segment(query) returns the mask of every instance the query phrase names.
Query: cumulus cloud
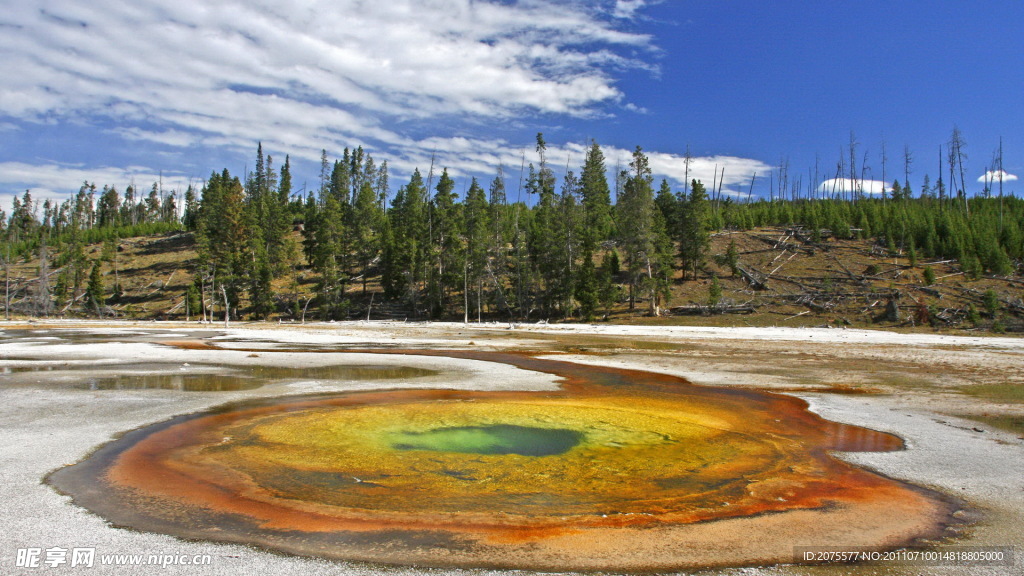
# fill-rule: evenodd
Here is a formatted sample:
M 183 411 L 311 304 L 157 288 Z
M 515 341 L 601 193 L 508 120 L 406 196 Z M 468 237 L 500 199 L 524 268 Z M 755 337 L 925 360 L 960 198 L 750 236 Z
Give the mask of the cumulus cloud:
M 977 182 L 986 184 L 1002 182 L 1011 182 L 1019 180 L 1016 175 L 1008 173 L 1002 170 L 994 171 L 990 170 L 978 178 Z
M 633 18 L 637 12 L 648 4 L 650 0 L 616 0 L 613 13 L 616 18 Z
M 881 181 L 873 180 L 856 180 L 844 178 L 824 180 L 818 187 L 818 192 L 827 194 L 858 193 L 872 195 L 879 195 L 891 191 L 891 185 Z
M 764 177 L 771 171 L 772 167 L 758 160 L 721 155 L 691 158 L 688 170 L 685 157 L 677 154 L 654 152 L 649 155 L 650 166 L 654 173 L 680 185 L 685 185 L 687 177 L 701 181 L 710 190 L 713 183 L 720 182 L 724 195 L 745 196 L 750 180 L 756 173 Z

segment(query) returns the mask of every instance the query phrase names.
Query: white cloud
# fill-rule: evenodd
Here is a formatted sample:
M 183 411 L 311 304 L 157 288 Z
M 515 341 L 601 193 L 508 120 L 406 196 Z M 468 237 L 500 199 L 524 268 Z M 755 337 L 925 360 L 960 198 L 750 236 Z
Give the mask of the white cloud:
M 418 167 L 425 176 L 432 154 L 436 171 L 446 166 L 453 177 L 481 174 L 494 175 L 499 164 L 503 167 L 510 193 L 514 193 L 521 167 L 539 163 L 533 144 L 518 147 L 503 140 L 481 140 L 462 138 L 433 138 L 415 144 L 413 156 L 396 160 L 389 159 L 389 165 L 410 171 Z M 710 191 L 712 183 L 721 178 L 723 195 L 745 196 L 751 177 L 755 173 L 766 176 L 773 168 L 761 161 L 730 156 L 691 157 L 688 170 L 684 155 L 660 152 L 644 151 L 658 186 L 664 177 L 678 190 L 684 186 L 688 178 L 702 181 Z M 546 151 L 548 164 L 560 179 L 567 168 L 578 175 L 590 144 L 577 143 L 555 144 L 549 142 Z M 615 170 L 628 170 L 634 151 L 610 146 L 601 146 L 609 178 L 614 178 Z
M 261 0 L 246 2 L 210 0 L 138 0 L 128 3 L 117 0 L 42 0 L 8 7 L 0 18 L 0 114 L 27 121 L 108 119 L 120 125 L 121 134 L 174 146 L 190 146 L 188 134 L 217 135 L 223 144 L 249 148 L 258 138 L 286 148 L 305 142 L 325 146 L 371 141 L 382 146 L 399 145 L 407 138 L 392 127 L 398 121 L 466 117 L 507 118 L 522 114 L 554 114 L 584 117 L 600 114 L 602 107 L 625 100 L 610 71 L 650 66 L 623 53 L 652 48 L 649 36 L 616 30 L 614 22 L 578 3 L 526 0 L 517 3 L 459 0 L 365 2 L 360 0 Z M 638 10 L 643 2 L 620 2 L 615 12 Z
M 191 180 L 181 174 L 169 173 L 162 174 L 148 168 L 135 166 L 123 168 L 109 167 L 93 168 L 79 165 L 45 164 L 38 165 L 19 162 L 1 162 L 0 167 L 0 185 L 17 192 L 19 197 L 30 187 L 32 198 L 40 202 L 49 199 L 59 202 L 68 197 L 70 187 L 74 187 L 75 193 L 85 181 L 96 184 L 98 188 L 108 185 L 113 185 L 123 194 L 128 186 L 134 184 L 143 194 L 147 193 L 154 183 L 162 181 L 164 189 L 168 191 L 176 190 L 182 196 Z M 0 200 L 0 209 L 7 209 L 12 198 Z
M 446 167 L 452 177 L 460 180 L 460 189 L 468 187 L 470 177 L 477 176 L 487 180 L 496 174 L 499 166 L 503 168 L 510 196 L 514 201 L 522 167 L 539 163 L 533 144 L 519 146 L 501 139 L 489 140 L 460 137 L 436 138 L 405 142 L 401 154 L 377 158 L 378 162 L 386 159 L 393 174 L 392 185 L 395 189 L 406 182 L 407 175 L 418 168 L 426 179 L 432 158 L 436 174 Z M 98 186 L 113 185 L 122 191 L 131 183 L 145 190 L 161 178 L 160 172 L 150 168 L 134 166 L 125 168 L 109 167 L 92 168 L 80 165 L 37 164 L 6 162 L 0 164 L 0 186 L 15 191 L 32 190 L 33 197 L 60 200 L 75 192 L 85 180 Z M 687 178 L 703 181 L 709 190 L 716 179 L 722 179 L 722 194 L 745 197 L 752 174 L 767 175 L 773 168 L 761 161 L 729 156 L 691 157 L 688 171 L 685 157 L 677 154 L 645 151 L 657 186 L 664 177 L 678 190 L 684 186 Z M 546 152 L 549 165 L 560 179 L 567 169 L 579 174 L 589 146 L 581 143 L 549 144 Z M 609 180 L 613 183 L 616 170 L 627 170 L 634 151 L 610 146 L 602 146 Z M 199 178 L 187 177 L 181 173 L 164 172 L 162 176 L 165 189 L 183 192 L 191 181 L 198 186 L 202 184 Z M 319 156 L 320 151 L 308 147 L 301 150 L 303 154 Z M 7 206 L 7 201 L 0 200 L 0 206 Z
M 643 8 L 648 2 L 648 0 L 616 0 L 613 13 L 616 18 L 633 18 L 637 11 Z
M 507 123 L 516 118 L 559 117 L 586 118 L 606 116 L 611 108 L 639 113 L 617 86 L 614 73 L 629 69 L 656 70 L 637 56 L 657 52 L 649 36 L 620 29 L 624 20 L 634 19 L 652 0 L 603 0 L 596 2 L 545 0 L 392 0 L 373 2 L 362 0 L 38 0 L 7 5 L 0 18 L 0 131 L 34 122 L 100 125 L 131 147 L 142 149 L 151 142 L 171 150 L 224 150 L 250 157 L 258 140 L 269 153 L 317 162 L 322 148 L 335 155 L 342 147 L 362 144 L 378 161 L 387 160 L 398 182 L 416 167 L 426 172 L 433 154 L 437 168 L 448 166 L 456 176 L 494 174 L 499 165 L 517 173 L 525 149 L 528 163 L 533 158 L 533 143 L 522 145 L 486 135 L 484 123 Z M 124 187 L 131 175 L 148 185 L 158 176 L 153 169 L 97 167 L 6 162 L 0 165 L 0 184 L 32 188 L 39 194 L 65 195 L 85 180 Z M 693 158 L 688 176 L 712 183 L 715 165 L 726 167 L 725 190 L 743 189 L 753 171 L 766 175 L 771 168 L 757 161 L 731 157 Z M 681 186 L 686 168 L 680 155 L 647 151 L 653 171 Z M 586 150 L 582 143 L 550 147 L 550 161 L 578 171 Z M 618 158 L 625 169 L 631 150 L 605 149 L 610 171 Z M 438 134 L 428 139 L 415 135 L 416 131 Z M 129 161 L 148 165 L 152 158 Z
M 712 184 L 720 181 L 724 195 L 745 196 L 752 176 L 756 173 L 763 179 L 773 168 L 761 161 L 730 156 L 715 156 L 691 158 L 689 169 L 686 168 L 685 157 L 679 155 L 654 152 L 648 155 L 652 171 L 657 175 L 665 177 L 681 185 L 685 184 L 687 175 L 691 180 L 696 179 L 702 182 L 710 193 Z
M 977 179 L 977 182 L 986 184 L 1002 182 L 1011 182 L 1019 180 L 1017 176 L 1001 170 L 995 171 L 990 170 Z
M 846 178 L 824 180 L 818 187 L 818 192 L 827 194 L 858 193 L 873 195 L 879 195 L 891 191 L 891 185 L 881 181 L 873 180 L 855 180 Z

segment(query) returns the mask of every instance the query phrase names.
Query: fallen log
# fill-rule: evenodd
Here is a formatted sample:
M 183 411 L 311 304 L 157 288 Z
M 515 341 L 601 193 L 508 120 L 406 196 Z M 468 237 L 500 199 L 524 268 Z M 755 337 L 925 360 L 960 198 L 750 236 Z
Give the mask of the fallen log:
M 680 306 L 668 308 L 672 314 L 687 315 L 735 314 L 751 314 L 756 312 L 756 307 L 749 304 L 741 305 L 714 306 L 696 305 Z
M 768 289 L 767 280 L 758 272 L 747 269 L 741 265 L 737 264 L 737 269 L 742 277 L 756 290 L 764 290 Z

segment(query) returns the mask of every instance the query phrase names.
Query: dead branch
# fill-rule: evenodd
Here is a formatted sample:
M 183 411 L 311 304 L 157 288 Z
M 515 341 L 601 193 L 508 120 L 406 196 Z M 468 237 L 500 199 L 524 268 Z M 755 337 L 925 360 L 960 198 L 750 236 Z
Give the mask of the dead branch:
M 865 283 L 864 278 L 865 277 L 854 274 L 837 256 L 831 255 L 830 259 L 837 263 L 849 277 L 852 280 L 861 286 Z
M 764 290 L 768 289 L 767 280 L 758 272 L 754 270 L 749 270 L 741 265 L 737 264 L 737 269 L 742 277 L 756 290 Z
M 799 254 L 795 252 L 789 258 L 777 267 L 771 272 L 767 275 L 766 279 L 770 278 L 780 269 L 787 263 Z

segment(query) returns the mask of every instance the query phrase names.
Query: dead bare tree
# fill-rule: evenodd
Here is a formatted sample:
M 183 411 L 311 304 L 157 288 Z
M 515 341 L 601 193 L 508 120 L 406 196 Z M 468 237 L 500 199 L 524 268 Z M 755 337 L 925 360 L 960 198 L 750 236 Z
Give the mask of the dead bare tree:
M 886 174 L 887 162 L 888 160 L 886 142 L 883 137 L 881 144 L 881 153 L 880 157 L 881 161 L 882 177 L 883 188 L 882 189 L 882 196 L 883 202 L 886 198 L 886 188 L 889 184 L 886 178 Z
M 718 188 L 716 194 L 716 198 L 714 204 L 714 212 L 717 213 L 721 200 L 722 192 L 722 188 L 724 181 L 725 171 L 726 167 L 722 166 L 721 174 L 718 180 Z
M 815 163 L 813 183 L 813 189 L 816 193 L 818 190 L 820 177 L 819 172 L 820 157 L 816 152 L 815 159 Z M 812 193 L 812 199 L 814 199 L 813 192 Z
M 230 309 L 229 300 L 228 296 L 226 292 L 226 288 L 222 284 L 220 288 L 223 297 L 224 305 L 224 327 L 229 329 L 229 321 Z
M 967 157 L 967 153 L 964 152 L 964 148 L 967 147 L 967 141 L 964 140 L 964 136 L 954 124 L 953 131 L 949 138 L 949 184 L 955 188 L 954 179 L 954 167 L 958 167 L 961 178 L 961 187 L 958 194 L 964 197 L 964 211 L 967 215 L 971 216 L 971 208 L 967 201 L 967 184 L 964 178 L 964 161 Z
M 689 196 L 690 190 L 690 186 L 689 171 L 692 160 L 693 159 L 690 151 L 690 147 L 688 143 L 684 157 L 684 186 L 685 194 Z
M 911 171 L 911 167 L 913 160 L 912 154 L 909 145 L 904 145 L 904 173 L 905 179 L 904 183 L 905 193 L 909 197 L 910 184 L 909 183 L 909 174 Z
M 954 161 L 958 168 L 960 179 L 960 189 L 959 191 L 963 198 L 965 214 L 969 215 L 969 205 L 967 201 L 967 192 L 966 188 L 963 163 L 967 156 L 963 149 L 966 147 L 966 142 L 963 137 L 957 126 L 954 125 L 950 141 L 950 165 L 951 185 L 954 181 Z
M 777 195 L 780 200 L 785 200 L 785 194 L 788 187 L 788 179 L 789 159 L 786 157 L 781 157 L 779 164 L 779 178 Z
M 870 167 L 868 163 L 869 153 L 868 155 L 868 150 L 865 150 L 862 159 L 860 177 L 858 189 L 860 198 L 863 199 L 865 193 L 864 184 L 867 180 L 867 175 L 870 171 Z
M 856 167 L 856 152 L 857 142 L 854 131 L 850 130 L 849 155 L 850 160 L 849 171 L 849 175 L 851 191 L 851 198 L 856 199 L 859 195 L 858 191 L 860 188 L 857 184 L 858 181 Z
M 711 196 L 712 204 L 714 204 L 715 198 L 715 194 L 717 189 L 718 167 L 715 163 L 713 174 L 713 180 L 711 190 Z
M 945 192 L 942 175 L 944 170 L 943 149 L 941 143 L 939 149 L 939 167 L 936 185 L 936 190 L 937 188 L 940 210 L 943 205 L 943 201 Z
M 9 272 L 10 260 L 10 246 L 8 243 L 4 260 L 5 282 L 5 320 L 10 320 L 10 276 Z
M 1003 181 L 1004 177 L 1003 164 L 1003 146 L 1002 137 L 1000 137 L 996 166 L 997 174 L 999 181 L 999 232 L 1002 233 L 1003 227 Z

